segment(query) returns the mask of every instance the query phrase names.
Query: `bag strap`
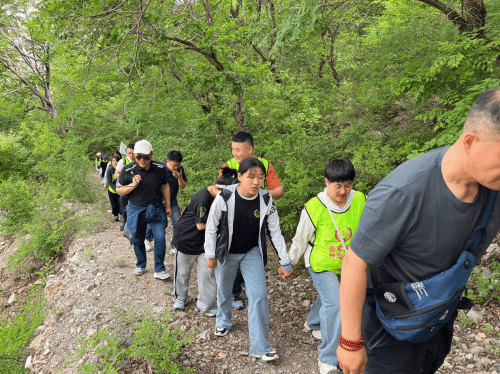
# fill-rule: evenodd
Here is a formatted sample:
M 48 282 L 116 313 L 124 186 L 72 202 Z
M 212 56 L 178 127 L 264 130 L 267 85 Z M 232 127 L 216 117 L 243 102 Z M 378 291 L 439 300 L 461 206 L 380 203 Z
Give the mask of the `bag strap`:
M 471 252 L 474 256 L 478 256 L 477 249 L 480 244 L 482 239 L 483 233 L 486 229 L 488 223 L 493 209 L 497 194 L 497 191 L 492 190 L 488 189 L 488 197 L 487 195 L 488 202 L 485 209 L 479 226 L 474 233 L 473 240 L 473 248 Z
M 334 218 L 332 213 L 328 207 L 327 209 L 333 222 L 338 233 L 345 252 L 347 252 L 347 249 L 344 240 L 342 236 L 342 234 L 337 224 L 335 219 Z

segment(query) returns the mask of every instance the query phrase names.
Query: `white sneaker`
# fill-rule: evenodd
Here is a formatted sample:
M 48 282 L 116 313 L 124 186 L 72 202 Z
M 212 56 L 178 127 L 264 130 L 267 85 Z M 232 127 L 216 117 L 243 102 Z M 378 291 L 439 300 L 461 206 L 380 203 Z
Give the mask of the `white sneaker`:
M 141 276 L 145 273 L 145 268 L 141 268 L 137 267 L 136 268 L 133 273 L 134 275 Z
M 312 334 L 315 339 L 322 340 L 321 335 L 321 331 L 319 330 L 312 330 L 307 323 L 307 319 L 304 323 L 304 328 L 309 331 L 312 331 Z
M 279 355 L 277 354 L 276 350 L 273 349 L 272 351 L 262 355 L 258 354 L 251 354 L 252 357 L 261 358 L 263 362 L 264 361 L 273 361 L 279 359 Z
M 324 363 L 319 360 L 318 359 L 319 371 L 320 369 L 320 374 L 339 374 L 340 372 L 340 370 L 338 370 L 337 366 Z
M 312 335 L 315 339 L 322 340 L 321 333 L 321 331 L 319 330 L 313 330 L 312 333 Z
M 155 272 L 154 274 L 154 278 L 162 280 L 166 280 L 170 278 L 170 275 L 164 271 L 160 272 Z
M 145 245 L 145 249 L 147 253 L 148 252 L 152 251 L 154 247 L 152 245 L 152 241 L 146 240 L 144 241 Z

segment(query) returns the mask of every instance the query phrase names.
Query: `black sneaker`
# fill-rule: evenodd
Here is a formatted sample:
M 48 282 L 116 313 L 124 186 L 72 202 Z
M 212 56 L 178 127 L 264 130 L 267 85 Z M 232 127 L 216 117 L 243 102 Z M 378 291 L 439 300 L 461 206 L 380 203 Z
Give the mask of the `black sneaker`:
M 224 328 L 220 328 L 216 327 L 215 330 L 215 336 L 224 336 L 228 334 L 229 332 L 230 331 Z

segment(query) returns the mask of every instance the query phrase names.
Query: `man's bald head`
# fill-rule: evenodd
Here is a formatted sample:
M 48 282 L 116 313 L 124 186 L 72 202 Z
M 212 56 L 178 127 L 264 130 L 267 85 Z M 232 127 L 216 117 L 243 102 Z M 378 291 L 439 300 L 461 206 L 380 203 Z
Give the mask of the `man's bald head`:
M 480 95 L 469 111 L 468 115 L 463 128 L 463 133 L 470 132 L 475 132 L 487 137 L 490 140 L 497 140 L 500 136 L 500 88 L 496 88 L 487 91 Z

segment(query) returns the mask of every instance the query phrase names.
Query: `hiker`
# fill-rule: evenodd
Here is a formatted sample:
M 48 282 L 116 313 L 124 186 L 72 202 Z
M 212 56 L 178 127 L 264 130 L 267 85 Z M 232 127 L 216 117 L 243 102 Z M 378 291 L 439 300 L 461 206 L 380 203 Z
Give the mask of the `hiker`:
M 165 166 L 161 163 L 152 160 L 153 150 L 151 143 L 145 140 L 141 140 L 135 144 L 134 151 L 135 161 L 122 168 L 116 190 L 119 195 L 129 194 L 129 201 L 127 207 L 127 227 L 132 237 L 131 242 L 134 246 L 134 251 L 137 259 L 136 268 L 132 274 L 139 276 L 144 275 L 147 259 L 144 243 L 147 224 L 151 225 L 154 241 L 154 251 L 155 271 L 153 277 L 162 280 L 167 280 L 171 276 L 165 272 L 164 260 L 165 256 L 165 233 L 167 225 L 167 216 L 171 215 L 169 186 Z M 165 198 L 166 206 L 162 203 L 162 198 Z
M 204 250 L 205 230 L 211 206 L 218 192 L 235 181 L 237 176 L 236 169 L 223 168 L 221 177 L 217 178 L 214 185 L 201 189 L 192 196 L 190 202 L 184 210 L 173 231 L 172 247 L 176 249 L 174 272 L 174 288 L 173 293 L 174 309 L 184 310 L 187 302 L 190 275 L 193 265 L 197 263 L 198 293 L 195 310 L 199 314 L 215 317 L 217 312 L 216 303 L 216 290 L 215 271 L 208 268 Z
M 204 247 L 208 265 L 211 270 L 217 268 L 217 312 L 215 328 L 215 336 L 226 336 L 232 328 L 231 314 L 232 294 L 232 287 L 238 268 L 240 268 L 245 282 L 249 305 L 248 320 L 250 343 L 249 353 L 254 357 L 258 357 L 265 361 L 271 361 L 279 358 L 277 351 L 270 345 L 267 339 L 269 330 L 269 304 L 266 286 L 266 278 L 264 264 L 267 257 L 265 227 L 267 226 L 271 234 L 271 239 L 280 259 L 279 273 L 285 279 L 292 278 L 293 272 L 285 242 L 280 230 L 278 213 L 270 194 L 261 188 L 265 176 L 266 170 L 262 162 L 254 157 L 249 157 L 241 161 L 238 174 L 239 183 L 224 188 L 217 196 L 212 205 L 207 222 Z
M 107 154 L 104 154 L 100 163 L 100 172 L 99 176 L 101 184 L 103 184 L 105 189 L 107 188 L 106 185 L 106 183 L 105 176 L 108 163 L 108 158 Z
M 134 150 L 135 142 L 130 142 L 127 147 L 127 157 L 123 157 L 118 163 L 116 168 L 115 175 L 116 179 L 118 180 L 121 171 L 123 167 L 135 161 Z M 126 223 L 127 219 L 126 207 L 128 203 L 128 194 L 124 194 L 120 196 L 120 212 L 123 222 L 122 226 L 120 227 L 120 231 L 123 231 Z
M 305 265 L 311 275 L 314 285 L 319 295 L 317 300 L 313 305 L 303 326 L 308 330 L 313 330 L 313 336 L 322 340 L 318 348 L 318 362 L 320 374 L 332 374 L 339 373 L 337 356 L 338 340 L 341 329 L 341 322 L 339 296 L 340 275 L 343 259 L 358 225 L 365 202 L 364 194 L 353 190 L 353 183 L 355 176 L 355 169 L 351 162 L 346 158 L 330 160 L 324 170 L 326 188 L 305 204 L 289 253 L 292 263 L 296 265 L 303 254 Z
M 253 154 L 254 150 L 254 141 L 252 135 L 247 132 L 239 132 L 233 136 L 231 149 L 234 157 L 224 165 L 237 170 L 239 169 L 240 162 L 247 157 L 254 157 L 260 160 L 264 165 L 266 170 L 263 184 L 263 188 L 268 190 L 269 193 L 275 201 L 283 197 L 284 191 L 281 183 L 272 165 L 266 159 L 258 157 Z M 238 270 L 233 287 L 233 298 L 232 307 L 236 309 L 244 309 L 244 303 L 240 296 L 242 292 L 243 280 L 242 273 Z
M 102 153 L 98 152 L 96 154 L 95 165 L 96 171 L 99 172 L 100 170 L 101 154 Z
M 170 189 L 170 193 L 172 214 L 170 218 L 171 220 L 172 226 L 174 229 L 180 216 L 180 209 L 177 200 L 177 196 L 179 189 L 183 189 L 186 187 L 187 179 L 184 169 L 181 165 L 183 157 L 179 151 L 170 151 L 167 155 L 167 161 L 164 163 L 167 168 L 167 176 Z M 151 250 L 151 230 L 148 228 L 146 236 L 146 243 L 145 241 L 146 250 Z M 172 253 L 176 253 L 169 242 L 167 247 L 170 247 Z
M 120 205 L 119 200 L 119 196 L 116 191 L 116 183 L 115 170 L 119 160 L 120 160 L 120 156 L 117 154 L 113 154 L 111 161 L 111 165 L 108 166 L 106 172 L 106 178 L 108 190 L 108 195 L 109 199 L 112 209 L 113 219 L 115 222 L 119 222 Z
M 444 361 L 451 348 L 454 322 L 457 315 L 457 307 L 470 308 L 460 296 L 476 261 L 483 255 L 500 228 L 500 199 L 496 197 L 496 190 L 500 190 L 500 88 L 484 92 L 471 107 L 459 138 L 453 145 L 436 149 L 405 162 L 394 170 L 370 192 L 356 232 L 343 262 L 340 295 L 342 331 L 337 352 L 340 366 L 345 374 L 374 373 L 401 374 L 424 374 L 435 373 Z M 421 313 L 426 307 L 428 315 Z M 481 225 L 485 230 L 477 230 Z

